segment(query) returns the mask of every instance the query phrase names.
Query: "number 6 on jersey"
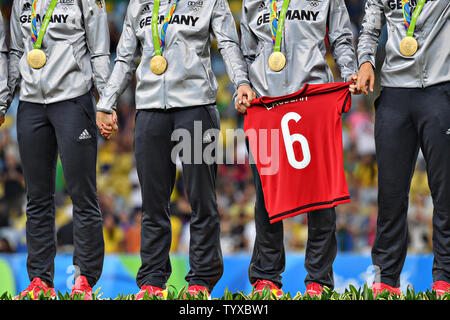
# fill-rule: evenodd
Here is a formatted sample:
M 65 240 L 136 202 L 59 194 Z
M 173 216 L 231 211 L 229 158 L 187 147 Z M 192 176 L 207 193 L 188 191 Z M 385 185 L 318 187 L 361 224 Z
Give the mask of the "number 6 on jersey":
M 311 160 L 311 155 L 308 142 L 306 138 L 302 135 L 297 133 L 291 135 L 288 124 L 293 119 L 296 123 L 302 118 L 299 114 L 294 112 L 290 112 L 283 116 L 281 122 L 281 126 L 283 137 L 284 142 L 289 164 L 296 169 L 302 169 L 306 168 L 309 164 Z M 294 142 L 298 142 L 300 143 L 303 155 L 303 160 L 299 161 L 296 159 L 293 146 Z

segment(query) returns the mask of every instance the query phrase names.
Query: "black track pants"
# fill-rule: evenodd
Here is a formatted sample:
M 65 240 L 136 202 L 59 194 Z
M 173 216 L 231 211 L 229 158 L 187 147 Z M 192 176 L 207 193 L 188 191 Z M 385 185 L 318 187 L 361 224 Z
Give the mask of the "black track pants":
M 433 219 L 433 243 L 434 261 L 432 271 L 434 281 L 442 280 L 450 283 L 450 82 L 424 88 L 415 89 L 395 88 L 384 88 L 376 102 L 375 134 L 379 187 L 378 201 L 379 207 L 376 238 L 372 250 L 372 259 L 376 274 L 375 280 L 396 287 L 400 287 L 400 276 L 406 256 L 408 243 L 407 215 L 410 185 L 420 147 L 426 160 L 429 185 L 434 204 Z
M 92 95 L 89 93 L 78 98 L 48 105 L 20 102 L 17 117 L 17 130 L 20 153 L 27 191 L 26 224 L 26 235 L 28 251 L 27 266 L 30 280 L 35 277 L 39 277 L 53 287 L 54 267 L 54 259 L 56 252 L 55 217 L 55 204 L 54 200 L 56 167 L 58 152 L 61 158 L 67 190 L 73 202 L 74 242 L 73 261 L 77 274 L 85 275 L 92 287 L 100 277 L 103 265 L 104 249 L 102 226 L 102 219 L 98 203 L 96 185 L 97 131 L 95 120 L 95 110 L 92 100 Z
M 173 158 L 174 147 L 179 144 L 177 134 L 181 134 L 191 145 L 191 158 L 185 153 L 190 151 L 186 148 L 182 154 L 187 161 L 182 160 L 183 178 L 191 208 L 189 257 L 190 269 L 186 277 L 188 284 L 205 286 L 211 292 L 223 273 L 223 262 L 220 244 L 220 223 L 215 190 L 217 170 L 217 164 L 203 161 L 202 153 L 209 145 L 218 143 L 211 134 L 207 138 L 203 137 L 207 129 L 219 129 L 219 115 L 215 105 L 165 110 L 138 110 L 136 115 L 135 134 L 135 151 L 137 170 L 142 192 L 143 204 L 143 211 L 141 235 L 141 248 L 140 252 L 142 264 L 138 272 L 137 286 L 150 285 L 164 288 L 171 273 L 169 254 L 171 243 L 171 229 L 169 204 L 176 177 L 176 165 Z
M 249 279 L 252 284 L 259 279 L 270 280 L 280 287 L 282 286 L 281 275 L 284 271 L 285 267 L 285 256 L 283 228 L 283 222 L 281 221 L 270 224 L 268 214 L 265 205 L 263 192 L 260 178 L 257 170 L 256 165 L 252 164 L 252 169 L 254 180 L 256 193 L 255 214 L 256 237 L 252 256 L 249 268 Z M 305 281 L 306 285 L 313 282 L 334 289 L 334 282 L 332 265 L 335 259 L 337 252 L 336 225 L 336 214 L 334 208 L 329 208 L 313 211 L 307 213 L 308 221 L 308 237 L 305 258 L 305 267 L 307 274 Z

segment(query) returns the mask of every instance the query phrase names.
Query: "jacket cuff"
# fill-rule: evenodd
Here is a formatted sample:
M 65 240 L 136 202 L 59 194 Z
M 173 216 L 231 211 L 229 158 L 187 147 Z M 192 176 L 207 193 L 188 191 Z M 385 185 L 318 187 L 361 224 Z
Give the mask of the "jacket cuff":
M 104 102 L 102 100 L 104 99 L 100 98 L 99 102 L 97 103 L 96 110 L 99 111 L 106 113 L 111 114 L 114 108 L 106 106 Z
M 7 111 L 7 107 L 3 105 L 0 105 L 0 117 L 4 117 L 6 115 Z
M 359 61 L 358 68 L 359 70 L 363 63 L 370 62 L 374 70 L 375 70 L 375 61 L 374 57 L 368 56 L 370 55 L 365 55 L 358 59 Z
M 241 80 L 243 81 L 238 82 L 236 86 L 236 88 L 238 88 L 243 85 L 247 85 L 250 86 L 250 81 L 246 80 Z
M 112 114 L 113 109 L 111 108 L 112 109 L 105 108 L 97 107 L 97 111 L 103 112 L 105 113 Z
M 100 98 L 97 104 L 96 109 L 98 111 L 99 111 L 110 114 L 115 110 L 116 110 L 116 103 L 111 104 L 111 99 L 108 99 L 103 96 L 100 96 Z

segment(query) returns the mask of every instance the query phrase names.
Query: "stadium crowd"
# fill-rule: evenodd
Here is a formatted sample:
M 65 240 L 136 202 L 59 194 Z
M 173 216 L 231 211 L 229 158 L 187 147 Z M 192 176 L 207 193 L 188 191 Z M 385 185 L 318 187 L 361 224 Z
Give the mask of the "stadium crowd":
M 99 135 L 98 172 L 98 196 L 104 222 L 105 253 L 138 253 L 140 245 L 141 195 L 133 155 L 134 97 L 134 84 L 131 84 L 121 98 L 118 106 L 119 132 L 109 140 L 105 140 Z M 376 89 L 374 95 L 353 97 L 351 111 L 343 117 L 344 161 L 352 202 L 337 207 L 337 225 L 338 249 L 342 252 L 369 252 L 374 240 L 377 215 L 377 169 L 375 158 L 373 101 L 377 94 Z M 25 233 L 25 216 L 26 196 L 18 149 L 15 122 L 18 101 L 16 97 L 8 113 L 6 122 L 0 131 L 0 252 L 26 252 Z M 218 169 L 217 196 L 221 219 L 221 246 L 224 254 L 252 251 L 255 234 L 253 215 L 255 192 L 249 164 L 221 164 Z M 412 182 L 408 217 L 409 227 L 410 252 L 431 252 L 431 221 L 433 206 L 427 182 L 426 169 L 423 157 L 419 156 L 416 171 Z M 172 253 L 186 253 L 188 249 L 190 208 L 183 185 L 182 172 L 178 170 L 176 183 L 172 196 Z M 243 127 L 243 117 L 237 114 L 231 101 L 234 89 L 227 76 L 220 54 L 214 49 L 212 63 L 219 85 L 217 104 L 221 117 L 221 130 Z M 71 252 L 73 240 L 72 233 L 72 212 L 71 201 L 65 190 L 64 178 L 60 162 L 58 162 L 56 180 L 56 221 L 57 239 L 60 252 Z M 286 250 L 293 252 L 304 252 L 307 238 L 306 214 L 284 220 Z M 107 4 L 111 41 L 111 63 L 113 63 L 128 2 L 121 0 L 107 0 Z M 356 43 L 365 0 L 346 0 L 352 23 Z M 232 148 L 235 154 L 246 153 L 245 145 L 222 140 L 225 149 Z M 237 23 L 240 19 L 241 0 L 228 0 Z M 12 0 L 2 0 L 1 7 L 4 19 L 8 24 Z M 336 81 L 341 80 L 332 56 L 328 53 L 328 62 L 334 72 Z M 381 60 L 385 35 L 381 35 L 379 60 Z

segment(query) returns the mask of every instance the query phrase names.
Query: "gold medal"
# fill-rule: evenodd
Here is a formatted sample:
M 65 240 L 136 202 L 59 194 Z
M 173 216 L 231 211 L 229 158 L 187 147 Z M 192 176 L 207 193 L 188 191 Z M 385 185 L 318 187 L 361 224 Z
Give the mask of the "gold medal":
M 47 62 L 47 58 L 45 54 L 42 50 L 38 49 L 33 49 L 28 53 L 27 57 L 27 61 L 31 68 L 35 69 L 39 69 L 43 67 L 46 63 Z
M 285 55 L 281 52 L 273 52 L 270 56 L 268 61 L 269 67 L 272 70 L 276 72 L 278 72 L 282 70 L 285 67 L 286 63 L 286 59 Z
M 408 36 L 404 38 L 403 38 L 400 44 L 400 51 L 402 55 L 407 56 L 412 56 L 417 52 L 418 48 L 418 43 L 416 39 L 412 37 Z
M 167 61 L 163 56 L 157 55 L 153 57 L 150 62 L 150 68 L 153 73 L 157 75 L 161 75 L 162 74 L 166 71 L 167 67 Z

